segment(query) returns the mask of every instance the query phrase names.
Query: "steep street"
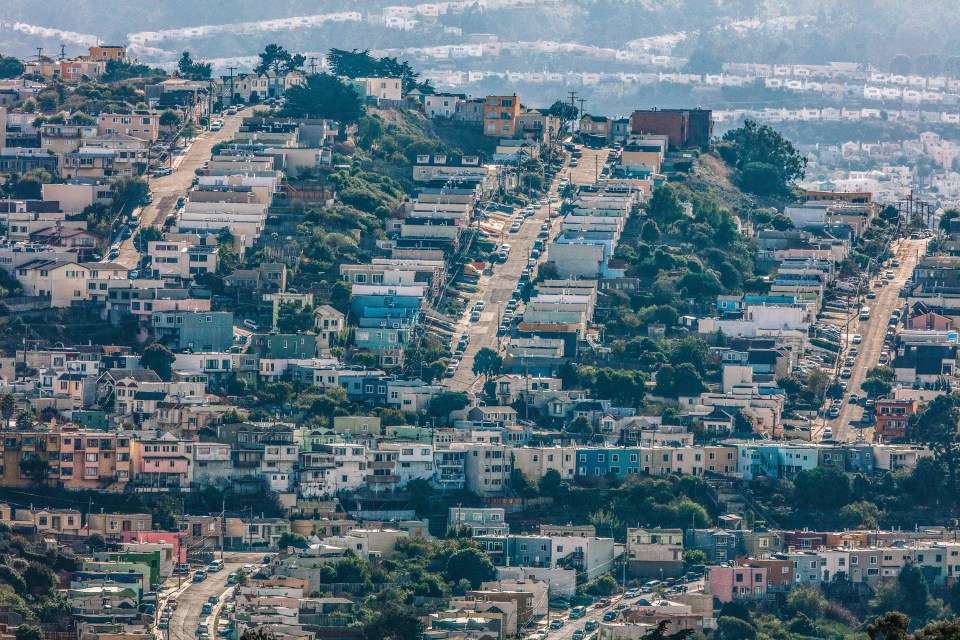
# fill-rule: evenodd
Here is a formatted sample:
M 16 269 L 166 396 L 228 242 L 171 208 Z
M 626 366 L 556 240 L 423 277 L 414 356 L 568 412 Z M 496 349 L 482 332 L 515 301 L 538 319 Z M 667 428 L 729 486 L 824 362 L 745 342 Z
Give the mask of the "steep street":
M 174 159 L 175 169 L 171 175 L 157 178 L 149 178 L 149 184 L 153 199 L 153 203 L 140 209 L 140 227 L 162 226 L 167 215 L 174 212 L 178 197 L 185 196 L 195 175 L 195 170 L 202 167 L 204 162 L 210 159 L 212 149 L 216 144 L 231 140 L 237 132 L 244 116 L 249 115 L 242 112 L 233 116 L 223 115 L 224 126 L 219 132 L 207 131 L 200 134 L 181 157 Z M 135 268 L 141 256 L 133 244 L 133 235 L 120 245 L 120 257 L 109 262 L 119 263 L 129 268 Z

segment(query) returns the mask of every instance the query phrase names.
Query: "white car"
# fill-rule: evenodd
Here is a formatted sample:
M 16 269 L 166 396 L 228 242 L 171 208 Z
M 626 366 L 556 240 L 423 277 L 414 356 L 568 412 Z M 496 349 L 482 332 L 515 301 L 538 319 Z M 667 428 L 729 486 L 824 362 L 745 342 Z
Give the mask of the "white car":
M 859 334 L 854 334 L 852 337 L 852 343 L 855 344 L 860 344 L 862 341 L 862 336 Z

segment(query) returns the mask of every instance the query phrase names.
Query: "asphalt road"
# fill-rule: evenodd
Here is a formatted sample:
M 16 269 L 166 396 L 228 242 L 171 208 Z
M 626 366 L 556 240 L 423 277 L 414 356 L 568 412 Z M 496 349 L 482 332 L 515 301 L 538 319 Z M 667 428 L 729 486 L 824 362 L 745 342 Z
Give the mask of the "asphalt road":
M 224 557 L 224 568 L 220 572 L 209 574 L 204 582 L 192 583 L 192 577 L 185 576 L 182 584 L 178 589 L 176 577 L 169 579 L 159 594 L 161 602 L 165 609 L 168 596 L 176 594 L 179 607 L 171 613 L 168 630 L 154 629 L 156 637 L 162 640 L 196 640 L 196 629 L 201 622 L 207 622 L 211 640 L 216 639 L 216 629 L 213 623 L 220 606 L 223 602 L 223 597 L 231 592 L 233 588 L 226 585 L 228 577 L 247 563 L 259 567 L 263 558 L 264 553 L 227 553 Z M 202 606 L 213 595 L 219 596 L 220 603 L 213 608 L 213 613 L 209 616 L 200 617 Z
M 868 285 L 878 293 L 876 299 L 864 301 L 871 309 L 870 320 L 861 322 L 858 314 L 850 324 L 850 335 L 861 334 L 862 344 L 849 346 L 858 348 L 858 353 L 848 382 L 847 395 L 839 401 L 840 414 L 838 418 L 826 421 L 813 435 L 815 440 L 822 439 L 824 426 L 830 426 L 833 432 L 832 440 L 851 441 L 856 439 L 860 430 L 865 441 L 872 441 L 872 428 L 861 429 L 855 426 L 860 420 L 864 411 L 862 405 L 848 403 L 849 394 L 865 395 L 861 387 L 868 370 L 878 364 L 888 326 L 888 322 L 894 309 L 903 307 L 905 300 L 899 294 L 906 280 L 910 278 L 918 261 L 918 253 L 922 256 L 926 249 L 926 240 L 903 239 L 896 248 L 895 255 L 900 267 L 888 267 L 881 269 L 881 275 L 888 269 L 894 272 L 894 278 L 881 287 L 874 287 L 875 278 Z
M 190 190 L 196 169 L 201 168 L 204 162 L 210 159 L 213 146 L 221 142 L 232 140 L 239 128 L 245 112 L 232 116 L 223 115 L 224 126 L 219 132 L 205 131 L 197 137 L 183 155 L 174 158 L 174 171 L 168 176 L 157 178 L 149 178 L 149 184 L 153 199 L 153 203 L 140 209 L 140 226 L 162 226 L 167 216 L 174 211 L 178 197 L 183 196 Z M 141 256 L 133 244 L 133 235 L 121 244 L 119 257 L 109 262 L 119 263 L 128 268 L 135 268 Z
M 518 233 L 509 233 L 510 221 L 506 222 L 502 242 L 511 244 L 511 250 L 506 261 L 495 264 L 491 275 L 482 275 L 477 285 L 479 293 L 470 299 L 467 312 L 455 325 L 454 342 L 464 333 L 470 335 L 470 342 L 453 377 L 445 379 L 444 384 L 455 391 L 477 390 L 483 379 L 473 374 L 472 369 L 475 355 L 482 348 L 487 347 L 498 350 L 506 337 L 498 339 L 497 332 L 501 318 L 511 297 L 519 282 L 522 271 L 527 267 L 529 258 L 543 222 L 549 219 L 549 213 L 560 206 L 560 202 L 536 210 L 533 216 L 526 218 Z M 485 306 L 478 322 L 470 321 L 470 311 L 477 300 L 483 300 Z M 559 229 L 559 218 L 555 218 L 550 233 L 552 238 Z M 554 180 L 548 195 L 556 195 L 559 177 Z M 545 250 L 538 263 L 546 256 Z

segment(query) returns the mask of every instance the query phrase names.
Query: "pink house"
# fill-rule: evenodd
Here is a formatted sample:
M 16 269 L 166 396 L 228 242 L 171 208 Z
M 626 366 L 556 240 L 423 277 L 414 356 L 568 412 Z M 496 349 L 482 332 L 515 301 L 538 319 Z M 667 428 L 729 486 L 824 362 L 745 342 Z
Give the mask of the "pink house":
M 187 535 L 182 532 L 154 531 L 125 531 L 120 533 L 120 542 L 157 543 L 171 544 L 173 547 L 173 557 L 177 558 L 176 563 L 187 563 L 187 546 L 182 539 Z
M 766 594 L 768 581 L 768 568 L 743 565 L 733 566 L 715 566 L 707 567 L 705 585 L 706 591 L 715 597 L 721 602 L 729 602 L 733 600 L 761 598 Z
M 946 331 L 950 330 L 954 328 L 952 319 L 948 317 L 932 312 L 928 312 L 913 317 L 909 319 L 909 325 L 911 330 L 923 330 Z

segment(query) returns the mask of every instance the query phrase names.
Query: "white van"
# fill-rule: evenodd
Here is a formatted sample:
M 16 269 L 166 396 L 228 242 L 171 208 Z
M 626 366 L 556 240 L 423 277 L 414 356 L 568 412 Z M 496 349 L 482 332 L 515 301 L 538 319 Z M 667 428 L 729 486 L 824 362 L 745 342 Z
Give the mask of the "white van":
M 223 568 L 224 564 L 222 560 L 213 560 L 208 567 L 208 572 L 213 573 L 221 571 Z
M 858 318 L 862 321 L 866 321 L 870 319 L 870 307 L 866 306 L 862 307 Z

